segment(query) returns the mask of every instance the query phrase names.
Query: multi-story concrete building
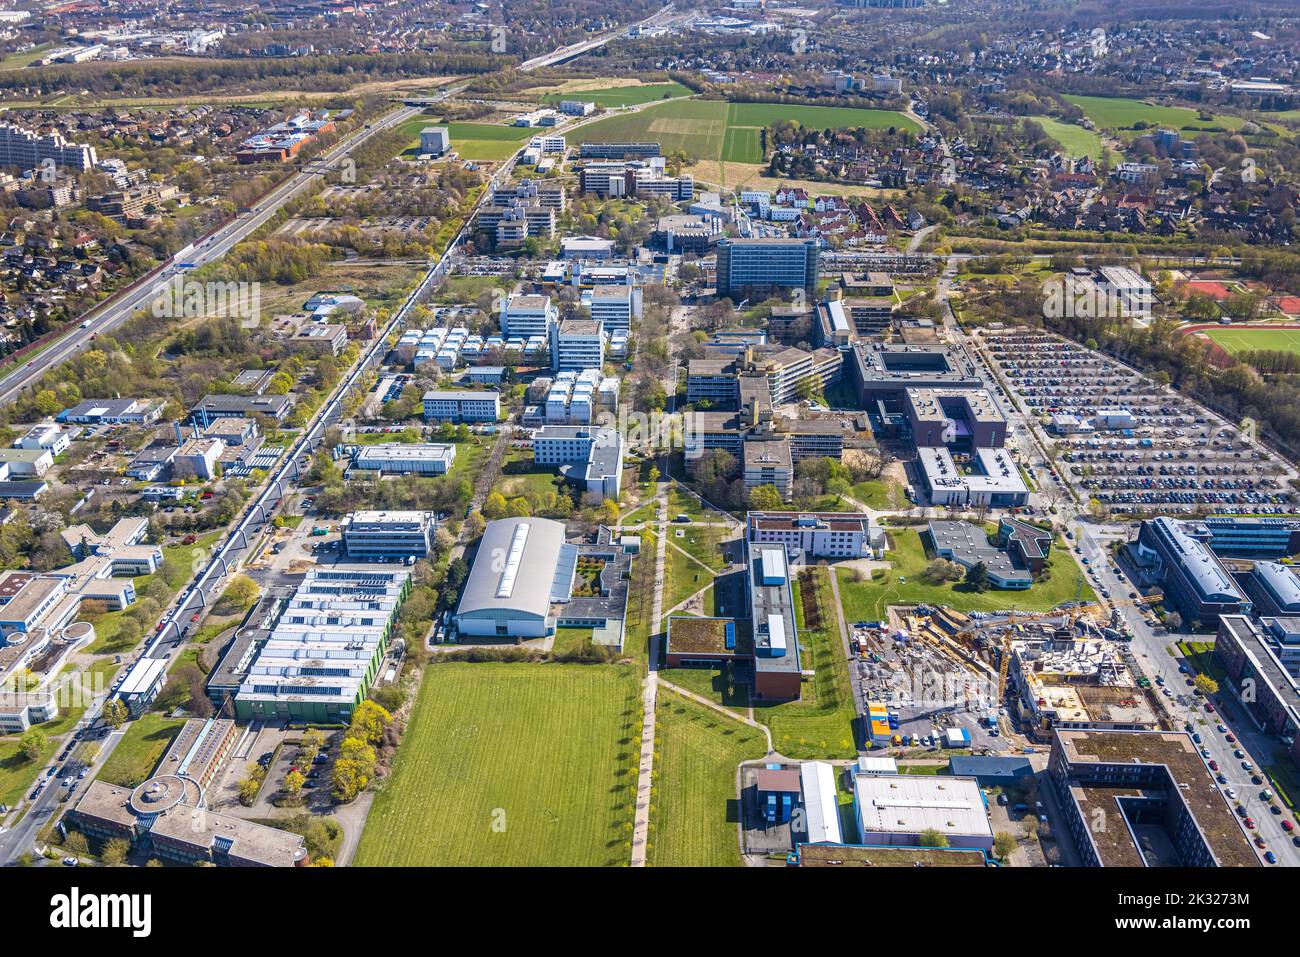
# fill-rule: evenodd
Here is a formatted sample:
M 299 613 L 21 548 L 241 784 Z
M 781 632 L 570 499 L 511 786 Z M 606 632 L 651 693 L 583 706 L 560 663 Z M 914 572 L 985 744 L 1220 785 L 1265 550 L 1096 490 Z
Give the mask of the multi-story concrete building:
M 525 338 L 533 336 L 543 336 L 549 339 L 552 327 L 559 321 L 558 308 L 549 296 L 525 294 L 511 294 L 503 303 L 501 309 L 501 325 L 504 336 Z
M 1187 622 L 1214 624 L 1220 615 L 1246 614 L 1252 610 L 1251 601 L 1211 549 L 1206 540 L 1198 535 L 1194 527 L 1175 519 L 1164 516 L 1142 522 L 1134 549 L 1137 560 L 1144 565 L 1143 578 L 1160 584 L 1167 604 L 1175 607 Z
M 882 558 L 886 547 L 885 532 L 880 526 L 872 526 L 869 516 L 855 513 L 752 512 L 747 513 L 746 535 L 749 542 L 760 545 L 771 544 L 783 545 L 791 555 L 804 555 L 811 558 L 851 559 L 868 558 Z
M 605 338 L 601 322 L 597 320 L 566 319 L 552 328 L 551 354 L 553 371 L 579 371 L 587 369 L 600 369 L 604 361 Z
M 624 441 L 617 429 L 551 425 L 543 428 L 535 434 L 533 441 L 534 459 L 537 465 L 558 467 L 572 480 L 583 486 L 588 493 L 617 500 L 621 487 L 624 451 Z
M 370 472 L 380 475 L 419 475 L 434 476 L 446 474 L 452 467 L 456 454 L 456 445 L 433 443 L 383 443 L 359 447 L 351 463 L 351 470 L 359 472 Z
M 1234 699 L 1261 730 L 1290 742 L 1292 757 L 1300 755 L 1300 690 L 1294 676 L 1283 666 L 1276 653 L 1277 631 L 1286 632 L 1276 627 L 1277 619 L 1269 619 L 1274 624 L 1268 635 L 1246 615 L 1222 615 L 1219 620 L 1219 627 L 1212 658 L 1224 669 L 1226 680 L 1221 683 L 1220 690 Z
M 214 437 L 192 438 L 184 442 L 178 449 L 172 463 L 173 473 L 181 477 L 192 477 L 207 481 L 217 477 L 217 463 L 225 449 L 225 444 L 222 439 Z
M 423 413 L 426 421 L 481 422 L 496 422 L 500 415 L 500 393 L 495 391 L 477 390 L 432 390 L 425 393 L 423 400 Z
M 47 161 L 52 161 L 56 166 L 82 172 L 92 169 L 98 163 L 95 148 L 84 144 L 69 143 L 60 133 L 40 134 L 6 122 L 0 122 L 0 166 L 15 166 L 25 170 L 38 168 Z
M 349 558 L 369 560 L 380 559 L 388 560 L 425 557 L 431 552 L 436 522 L 433 513 L 425 511 L 388 511 L 369 510 L 350 513 L 342 523 L 342 538 Z
M 738 294 L 750 289 L 803 288 L 810 294 L 814 294 L 819 272 L 819 253 L 816 239 L 744 239 L 728 238 L 720 241 L 717 246 L 717 268 L 716 291 L 719 297 L 739 298 Z
M 660 156 L 661 149 L 659 143 L 655 142 L 588 143 L 584 141 L 579 148 L 579 156 L 583 159 L 623 160 L 630 159 L 647 159 Z
M 1186 867 L 1259 867 L 1260 861 L 1187 732 L 1070 729 L 1054 731 L 1047 776 L 1054 790 L 1067 827 L 1086 867 Z M 1144 841 L 1139 834 L 1152 831 Z
M 743 444 L 743 474 L 744 486 L 747 493 L 760 486 L 773 485 L 784 499 L 789 499 L 793 492 L 794 469 L 789 440 L 782 438 L 769 438 L 764 436 L 747 438 Z
M 441 155 L 449 151 L 451 145 L 449 128 L 445 126 L 430 126 L 422 129 L 420 133 L 420 142 L 419 151 L 423 154 Z
M 589 309 L 592 320 L 601 324 L 603 330 L 610 332 L 617 330 L 629 331 L 632 318 L 640 319 L 642 315 L 642 288 L 634 285 L 611 284 L 596 286 L 584 292 L 581 298 L 581 304 Z

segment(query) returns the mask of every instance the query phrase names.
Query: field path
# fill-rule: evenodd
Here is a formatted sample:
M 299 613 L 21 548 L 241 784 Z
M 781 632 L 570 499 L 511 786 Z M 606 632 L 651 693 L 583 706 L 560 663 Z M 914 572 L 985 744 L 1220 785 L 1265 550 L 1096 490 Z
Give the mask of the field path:
M 631 867 L 642 867 L 646 865 L 646 845 L 648 834 L 653 773 L 655 733 L 655 719 L 658 685 L 659 633 L 662 621 L 663 605 L 663 583 L 665 578 L 667 534 L 667 487 L 656 495 L 657 537 L 655 592 L 653 600 L 648 647 L 648 669 L 643 691 L 643 720 L 632 844 Z

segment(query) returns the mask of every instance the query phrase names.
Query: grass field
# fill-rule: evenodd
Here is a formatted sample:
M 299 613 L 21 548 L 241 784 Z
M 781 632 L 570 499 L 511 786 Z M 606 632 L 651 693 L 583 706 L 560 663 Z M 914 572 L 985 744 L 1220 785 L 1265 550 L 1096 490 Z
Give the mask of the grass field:
M 690 96 L 692 91 L 688 88 L 676 82 L 612 87 L 602 89 L 570 90 L 566 92 L 548 94 L 542 97 L 543 102 L 556 104 L 564 100 L 575 100 L 593 102 L 601 106 L 613 108 L 636 105 L 657 100 L 668 99 Z
M 172 719 L 156 714 L 146 714 L 129 725 L 125 733 L 100 771 L 98 780 L 124 787 L 134 787 L 147 780 L 163 753 L 185 723 L 185 719 Z
M 455 122 L 445 124 L 435 116 L 421 115 L 398 126 L 398 131 L 409 139 L 410 143 L 405 152 L 412 155 L 418 152 L 420 131 L 426 127 L 436 125 L 448 125 L 452 148 L 463 159 L 477 161 L 500 161 L 510 158 L 521 146 L 523 141 L 536 134 L 535 128 L 517 127 L 489 123 Z
M 375 799 L 355 858 L 357 866 L 578 866 L 623 865 L 629 861 L 640 719 L 638 675 L 630 668 L 609 666 L 449 663 L 430 666 L 426 674 L 390 778 Z
M 1146 122 L 1150 128 L 1164 127 L 1191 132 L 1215 127 L 1232 130 L 1240 129 L 1244 121 L 1236 117 L 1225 115 L 1215 115 L 1212 121 L 1200 120 L 1197 110 L 1151 104 L 1138 99 L 1069 95 L 1063 98 L 1080 107 L 1097 126 L 1104 129 L 1132 130 L 1137 123 Z
M 1055 140 L 1065 153 L 1072 157 L 1090 156 L 1094 162 L 1100 161 L 1103 151 L 1101 136 L 1097 133 L 1069 123 L 1065 123 L 1047 116 L 1032 116 L 1028 117 L 1041 125 L 1048 136 Z
M 764 756 L 765 740 L 760 732 L 667 690 L 659 694 L 656 715 L 655 793 L 651 805 L 648 861 L 651 866 L 694 867 L 740 866 L 737 826 L 739 810 L 736 789 L 736 771 L 740 762 Z
M 694 157 L 716 160 L 720 157 L 726 132 L 728 106 L 726 102 L 689 99 L 674 101 L 649 107 L 632 114 L 617 115 L 583 126 L 579 139 L 588 142 L 611 142 L 657 140 L 664 151 L 682 150 Z
M 1014 609 L 1025 611 L 1045 611 L 1075 598 L 1076 585 L 1081 574 L 1067 550 L 1058 544 L 1051 549 L 1049 567 L 1051 573 L 1046 581 L 1037 582 L 1027 590 L 987 590 L 981 594 L 962 583 L 931 584 L 921 577 L 929 562 L 917 530 L 908 528 L 890 530 L 891 550 L 886 556 L 895 565 L 883 578 L 859 583 L 853 571 L 845 569 L 838 570 L 840 591 L 847 621 L 874 620 L 883 617 L 888 604 L 939 603 L 963 612 Z M 1093 601 L 1096 595 L 1085 580 L 1080 595 L 1082 601 Z
M 809 127 L 822 128 L 866 127 L 880 129 L 896 126 L 916 130 L 916 124 L 901 113 L 880 110 L 753 103 L 730 104 L 722 101 L 688 99 L 652 106 L 633 114 L 614 116 L 582 127 L 581 139 L 592 142 L 616 142 L 628 140 L 658 140 L 666 151 L 681 150 L 700 160 L 753 164 L 762 163 L 759 130 L 781 119 L 793 119 Z
M 1248 351 L 1265 350 L 1300 353 L 1300 329 L 1255 330 L 1224 328 L 1203 330 L 1203 334 L 1231 354 L 1235 354 Z

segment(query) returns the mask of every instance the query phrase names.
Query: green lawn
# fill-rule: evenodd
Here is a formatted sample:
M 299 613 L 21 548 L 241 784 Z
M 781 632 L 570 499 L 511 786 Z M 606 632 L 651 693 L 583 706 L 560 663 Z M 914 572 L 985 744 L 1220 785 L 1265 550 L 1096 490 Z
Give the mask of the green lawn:
M 805 759 L 853 757 L 856 753 L 854 741 L 854 723 L 857 717 L 851 689 L 847 663 L 838 627 L 827 567 L 811 568 L 815 586 L 806 596 L 801 578 L 794 582 L 794 601 L 802 669 L 815 671 L 815 677 L 803 680 L 801 700 L 774 704 L 755 703 L 754 718 L 767 725 L 772 733 L 774 748 L 784 756 Z M 810 628 L 811 609 L 820 606 L 821 624 Z
M 710 584 L 714 577 L 711 571 L 701 566 L 689 557 L 676 549 L 669 546 L 666 550 L 666 580 L 663 598 L 663 611 L 666 616 L 671 608 Z M 669 543 L 675 541 L 670 532 Z
M 561 627 L 556 629 L 552 650 L 553 654 L 559 654 L 582 651 L 590 642 L 594 632 L 593 628 Z
M 450 663 L 429 666 L 390 777 L 376 797 L 356 854 L 357 866 L 578 866 L 625 865 L 630 858 L 640 720 L 638 674 L 628 667 L 544 664 Z
M 693 91 L 677 82 L 660 83 L 628 86 L 594 90 L 573 90 L 563 93 L 548 94 L 542 97 L 542 101 L 551 104 L 573 100 L 595 103 L 608 108 L 637 105 L 657 100 L 690 96 Z
M 38 772 L 58 747 L 58 742 L 48 741 L 40 758 L 36 761 L 29 761 L 20 751 L 20 736 L 8 736 L 0 739 L 0 802 L 15 807 L 26 795 L 27 789 L 32 785 Z
M 483 292 L 490 292 L 498 288 L 507 288 L 513 284 L 513 280 L 508 280 L 504 277 L 492 275 L 484 276 L 453 276 L 446 279 L 445 288 L 435 296 L 437 302 L 476 303 Z
M 728 568 L 723 556 L 723 546 L 725 539 L 732 535 L 727 529 L 710 527 L 690 526 L 670 526 L 668 541 L 691 554 L 690 555 L 716 571 L 721 572 Z M 683 533 L 680 538 L 677 534 L 678 530 Z
M 889 488 L 891 484 L 897 486 L 897 482 L 882 480 L 870 480 L 853 485 L 849 496 L 871 508 L 884 510 L 891 507 L 889 499 Z M 898 499 L 901 503 L 903 499 L 900 485 Z
M 739 866 L 737 768 L 742 761 L 760 758 L 765 754 L 765 739 L 760 732 L 669 691 L 659 694 L 656 716 L 654 791 L 651 805 L 648 862 L 651 866 L 693 867 Z
M 1090 156 L 1095 163 L 1101 160 L 1103 149 L 1101 136 L 1097 133 L 1073 124 L 1063 122 L 1047 116 L 1032 116 L 1028 118 L 1040 124 L 1046 133 L 1056 142 L 1067 155 L 1074 157 Z
M 895 567 L 882 578 L 858 583 L 855 573 L 847 568 L 838 570 L 840 591 L 847 621 L 874 620 L 884 617 L 887 605 L 927 603 L 944 605 L 960 611 L 1017 609 L 1023 611 L 1045 611 L 1075 598 L 1076 586 L 1082 574 L 1065 548 L 1055 544 L 1051 550 L 1048 579 L 1025 590 L 988 590 L 982 593 L 974 591 L 963 583 L 929 584 L 921 576 L 929 562 L 917 530 L 913 528 L 890 529 L 891 550 L 886 554 Z M 1085 580 L 1079 597 L 1082 602 L 1096 600 L 1092 589 Z
M 1230 327 L 1220 327 L 1215 329 L 1203 330 L 1203 334 L 1231 354 L 1235 354 L 1247 351 L 1266 350 L 1300 353 L 1300 329 L 1284 329 L 1270 330 L 1234 329 Z
M 509 158 L 522 146 L 524 141 L 539 132 L 534 128 L 506 126 L 501 124 L 462 122 L 446 123 L 433 116 L 421 116 L 410 120 L 398 127 L 399 132 L 409 138 L 411 145 L 404 151 L 410 155 L 418 152 L 420 131 L 428 126 L 443 125 L 448 126 L 452 149 L 463 159 L 479 161 L 501 161 Z
M 1080 107 L 1099 128 L 1125 131 L 1132 130 L 1136 123 L 1146 122 L 1151 130 L 1162 127 L 1191 132 L 1218 127 L 1230 130 L 1240 129 L 1244 121 L 1236 117 L 1225 115 L 1215 115 L 1213 121 L 1202 121 L 1197 111 L 1189 108 L 1158 105 L 1131 98 L 1065 95 L 1064 99 Z
M 124 787 L 135 787 L 148 779 L 166 749 L 175 738 L 185 723 L 185 719 L 174 719 L 154 714 L 146 714 L 129 725 L 98 775 L 98 780 Z

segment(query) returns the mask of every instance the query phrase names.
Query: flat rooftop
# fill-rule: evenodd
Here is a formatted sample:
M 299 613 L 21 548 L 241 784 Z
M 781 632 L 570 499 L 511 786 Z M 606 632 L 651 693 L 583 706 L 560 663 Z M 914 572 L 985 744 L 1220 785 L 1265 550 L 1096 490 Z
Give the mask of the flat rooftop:
M 1105 764 L 1136 764 L 1164 766 L 1173 786 L 1157 793 L 1130 787 L 1109 787 L 1085 783 L 1072 784 L 1071 790 L 1085 821 L 1095 820 L 1095 814 L 1117 812 L 1116 798 L 1168 795 L 1183 800 L 1221 866 L 1261 866 L 1258 858 L 1224 795 L 1220 792 L 1189 734 L 1181 732 L 1133 732 L 1086 730 L 1058 730 L 1057 741 L 1072 765 Z M 1089 831 L 1104 866 L 1143 866 L 1143 859 L 1128 828 L 1119 826 Z
M 861 833 L 910 834 L 934 830 L 946 835 L 993 837 L 984 797 L 975 779 L 941 775 L 886 775 L 855 773 L 854 780 Z

